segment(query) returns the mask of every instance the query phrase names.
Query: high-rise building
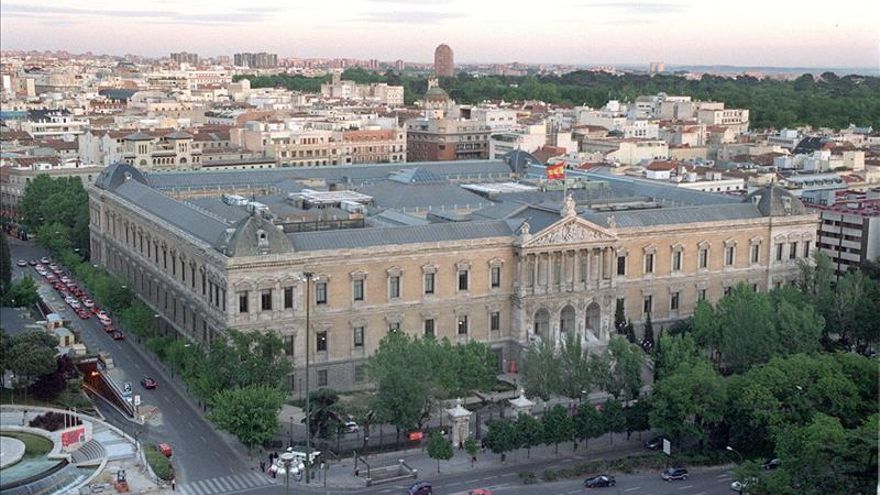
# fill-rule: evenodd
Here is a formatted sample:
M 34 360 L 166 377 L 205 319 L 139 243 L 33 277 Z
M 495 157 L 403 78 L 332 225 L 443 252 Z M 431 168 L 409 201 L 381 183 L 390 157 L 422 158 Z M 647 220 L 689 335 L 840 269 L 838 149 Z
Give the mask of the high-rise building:
M 447 44 L 441 44 L 435 49 L 434 60 L 434 68 L 436 76 L 441 77 L 454 77 L 454 57 L 453 50 Z
M 278 66 L 278 61 L 277 54 L 264 52 L 254 53 L 238 53 L 234 54 L 234 66 L 253 68 L 274 68 Z
M 195 53 L 181 52 L 170 53 L 170 59 L 179 64 L 185 63 L 193 66 L 198 65 L 199 60 L 199 56 Z

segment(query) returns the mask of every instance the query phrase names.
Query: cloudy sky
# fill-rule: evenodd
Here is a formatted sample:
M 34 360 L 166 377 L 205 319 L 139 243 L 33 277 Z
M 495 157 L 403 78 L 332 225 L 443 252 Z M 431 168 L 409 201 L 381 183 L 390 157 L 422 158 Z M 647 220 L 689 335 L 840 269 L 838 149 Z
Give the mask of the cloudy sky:
M 205 56 L 247 51 L 273 51 L 284 57 L 346 57 L 429 62 L 435 46 L 445 41 L 455 49 L 456 62 L 536 62 L 592 64 L 637 64 L 660 60 L 670 64 L 710 64 L 880 68 L 880 2 L 857 0 L 806 2 L 795 0 L 641 0 L 626 2 L 607 0 L 333 0 L 144 0 L 136 3 L 113 0 L 3 0 L 0 6 L 0 45 L 4 49 L 66 49 L 73 52 L 92 51 L 96 53 L 162 55 L 174 51 L 193 51 Z

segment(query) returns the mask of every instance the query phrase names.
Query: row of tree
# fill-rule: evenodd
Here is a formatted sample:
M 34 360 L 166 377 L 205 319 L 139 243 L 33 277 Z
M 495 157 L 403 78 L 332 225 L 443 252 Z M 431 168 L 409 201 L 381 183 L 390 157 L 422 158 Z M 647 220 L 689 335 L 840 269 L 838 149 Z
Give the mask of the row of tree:
M 633 101 L 637 96 L 664 93 L 689 95 L 698 100 L 715 100 L 725 102 L 729 108 L 749 108 L 751 124 L 757 128 L 778 128 L 805 125 L 817 127 L 843 128 L 851 124 L 880 128 L 880 77 L 852 75 L 839 77 L 829 71 L 817 76 L 805 74 L 792 82 L 748 77 L 731 78 L 707 75 L 695 80 L 675 75 L 648 75 L 632 74 L 614 75 L 598 72 L 578 71 L 562 75 L 496 76 L 476 77 L 463 73 L 451 78 L 441 78 L 441 85 L 458 103 L 475 104 L 489 100 L 520 101 L 541 101 L 554 104 L 602 106 L 609 100 Z M 405 103 L 411 104 L 426 92 L 427 77 L 399 74 L 390 70 L 382 74 L 354 67 L 343 72 L 343 78 L 361 83 L 384 82 L 405 87 Z M 328 81 L 328 77 L 310 78 L 293 75 L 266 76 L 244 75 L 235 77 L 249 79 L 253 87 L 283 87 L 295 91 L 318 92 L 321 84 Z

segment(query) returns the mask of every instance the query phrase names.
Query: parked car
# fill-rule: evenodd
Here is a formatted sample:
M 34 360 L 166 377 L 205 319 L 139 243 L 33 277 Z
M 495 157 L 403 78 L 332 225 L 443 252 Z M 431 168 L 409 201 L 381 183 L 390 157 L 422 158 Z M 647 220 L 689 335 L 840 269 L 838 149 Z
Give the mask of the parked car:
M 774 470 L 780 467 L 782 463 L 781 459 L 777 458 L 773 458 L 771 459 L 767 459 L 762 465 L 763 469 L 768 470 Z
M 157 450 L 163 455 L 166 457 L 171 457 L 173 453 L 172 448 L 169 443 L 159 443 L 157 446 Z
M 645 448 L 652 450 L 661 450 L 663 447 L 663 443 L 664 437 L 660 436 L 652 438 L 645 442 Z
M 90 299 L 87 298 L 82 301 L 84 307 L 91 309 L 92 308 L 95 306 L 94 301 L 93 301 Z
M 91 317 L 91 313 L 88 311 L 84 309 L 79 309 L 81 310 L 77 311 L 77 315 L 82 319 L 88 319 Z
M 468 495 L 493 495 L 493 493 L 491 490 L 483 488 L 479 488 L 479 489 L 472 490 L 468 492 Z
M 28 265 L 27 261 L 23 259 L 19 259 L 16 263 L 18 267 L 27 267 Z
M 37 264 L 37 260 L 33 259 L 28 262 L 29 265 L 35 267 Z
M 742 493 L 748 489 L 749 487 L 757 482 L 756 478 L 753 477 L 746 480 L 742 481 L 737 480 L 732 482 L 730 486 L 731 490 L 732 490 L 738 493 Z
M 351 420 L 347 420 L 344 425 L 345 431 L 347 433 L 356 433 L 359 431 L 359 427 L 357 423 L 355 421 Z
M 45 265 L 50 263 L 51 260 L 47 257 L 43 256 L 40 260 L 41 263 Z
M 111 325 L 105 325 L 104 328 L 107 333 L 111 333 L 111 334 L 116 331 L 115 327 Z
M 158 384 L 156 380 L 149 376 L 145 376 L 141 381 L 141 383 L 145 389 L 156 389 Z
M 616 485 L 616 481 L 614 476 L 606 474 L 599 474 L 585 479 L 583 484 L 587 488 L 611 487 Z
M 102 311 L 97 305 L 93 305 L 95 306 L 91 307 L 91 311 L 94 315 L 98 315 Z
M 124 335 L 121 331 L 117 330 L 115 330 L 111 335 L 114 340 L 123 340 L 125 339 Z
M 662 472 L 661 477 L 664 481 L 681 480 L 688 480 L 688 472 L 686 468 L 680 467 L 670 467 Z
M 410 486 L 407 491 L 407 495 L 432 495 L 433 493 L 432 485 L 426 481 L 418 481 Z

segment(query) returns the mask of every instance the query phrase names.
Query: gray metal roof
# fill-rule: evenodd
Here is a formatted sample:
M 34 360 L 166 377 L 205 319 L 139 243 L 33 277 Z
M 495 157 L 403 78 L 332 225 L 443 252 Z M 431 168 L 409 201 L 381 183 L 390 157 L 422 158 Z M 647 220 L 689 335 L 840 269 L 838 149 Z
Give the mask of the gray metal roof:
M 701 222 L 722 222 L 726 221 L 759 218 L 763 216 L 756 206 L 749 203 L 736 203 L 732 204 L 720 204 L 710 208 L 699 206 L 622 211 L 603 213 L 586 213 L 579 216 L 602 227 L 609 227 L 607 219 L 613 214 L 618 228 L 635 228 L 662 225 L 681 224 Z
M 464 209 L 477 209 L 492 205 L 492 202 L 455 184 L 445 183 L 424 183 L 406 184 L 391 180 L 384 180 L 358 188 L 358 192 L 373 197 L 376 205 L 385 208 L 401 210 L 411 210 Z
M 370 217 L 370 220 L 377 226 L 389 227 L 392 226 L 408 226 L 429 224 L 430 222 L 422 218 L 388 209 Z
M 667 206 L 683 205 L 707 205 L 737 203 L 742 199 L 721 194 L 692 190 L 645 179 L 612 175 L 607 172 L 574 173 L 593 179 L 607 181 L 614 196 L 642 196 L 651 198 Z
M 295 251 L 309 251 L 364 248 L 373 246 L 398 245 L 421 243 L 436 243 L 448 241 L 514 236 L 511 226 L 506 221 L 491 221 L 487 222 L 438 223 L 425 225 L 397 227 L 385 227 L 288 234 Z
M 128 180 L 116 187 L 115 191 L 119 196 L 208 243 L 214 246 L 229 225 L 216 216 L 205 210 L 201 210 L 169 197 L 136 180 Z
M 220 217 L 225 219 L 229 223 L 236 223 L 250 215 L 244 207 L 231 205 L 225 203 L 219 198 L 197 198 L 188 200 L 187 203 L 191 203 Z

